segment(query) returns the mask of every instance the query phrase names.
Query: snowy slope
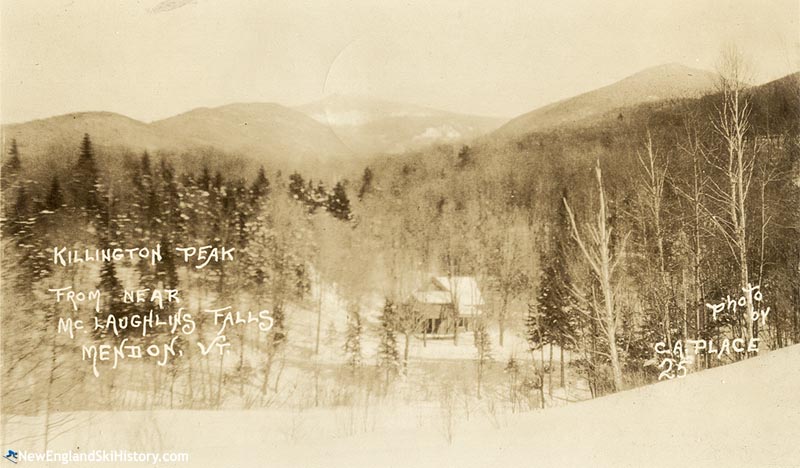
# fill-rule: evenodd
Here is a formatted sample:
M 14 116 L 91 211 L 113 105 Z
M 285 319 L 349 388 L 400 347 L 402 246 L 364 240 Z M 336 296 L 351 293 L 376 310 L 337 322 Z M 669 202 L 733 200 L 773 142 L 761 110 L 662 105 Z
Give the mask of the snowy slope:
M 113 412 L 57 414 L 51 422 L 67 417 L 69 429 L 48 446 L 55 451 L 107 449 L 189 452 L 191 462 L 158 466 L 225 467 L 435 467 L 630 466 L 699 466 L 703 467 L 800 466 L 800 346 L 794 346 L 750 360 L 586 402 L 543 411 L 493 418 L 489 406 L 475 410 L 469 421 L 459 421 L 453 427 L 453 444 L 446 442 L 446 413 L 436 407 L 393 406 L 376 401 L 335 409 L 298 411 L 294 410 Z M 4 430 L 3 447 L 27 451 L 43 450 L 36 436 L 42 418 L 14 418 Z
M 432 467 L 615 466 L 641 467 L 646 466 L 800 466 L 800 346 L 794 346 L 750 360 L 602 398 L 547 411 L 520 415 L 498 430 L 488 429 L 482 420 L 456 431 L 454 442 L 450 447 L 440 439 L 426 440 L 420 432 L 368 435 L 342 443 L 285 451 L 293 454 L 272 466 L 293 466 L 292 457 L 297 457 L 295 466 L 428 466 Z

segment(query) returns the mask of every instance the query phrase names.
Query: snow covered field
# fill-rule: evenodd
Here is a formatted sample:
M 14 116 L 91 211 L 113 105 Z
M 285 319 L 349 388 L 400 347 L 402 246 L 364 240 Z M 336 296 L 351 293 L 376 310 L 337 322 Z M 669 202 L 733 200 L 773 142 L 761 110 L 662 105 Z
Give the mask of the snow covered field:
M 222 411 L 80 412 L 53 415 L 51 422 L 53 434 L 62 432 L 47 448 L 56 451 L 116 450 L 189 453 L 191 461 L 157 466 L 223 467 L 358 467 L 621 466 L 760 466 L 779 467 L 800 466 L 800 376 L 800 346 L 793 346 L 742 362 L 689 375 L 684 379 L 669 381 L 563 407 L 499 417 L 488 403 L 473 410 L 468 421 L 440 405 L 416 406 L 375 402 L 337 409 Z M 40 451 L 41 418 L 12 417 L 4 429 L 2 448 L 20 451 Z M 49 466 L 22 461 L 29 466 Z

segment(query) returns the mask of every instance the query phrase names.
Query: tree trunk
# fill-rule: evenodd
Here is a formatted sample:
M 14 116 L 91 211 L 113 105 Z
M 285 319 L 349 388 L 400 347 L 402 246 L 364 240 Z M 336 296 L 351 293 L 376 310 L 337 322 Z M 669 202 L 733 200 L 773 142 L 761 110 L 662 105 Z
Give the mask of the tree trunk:
M 609 352 L 612 369 L 615 391 L 621 391 L 623 387 L 622 373 L 616 343 L 616 330 L 617 324 L 613 288 L 611 283 L 610 260 L 610 253 L 608 247 L 610 239 L 607 239 L 601 251 L 601 269 L 602 273 L 601 282 L 604 297 L 606 320 L 606 331 L 609 344 Z M 607 233 L 604 237 L 608 238 Z M 605 219 L 605 213 L 602 218 Z
M 169 408 L 173 410 L 174 396 L 174 391 L 175 383 L 177 376 L 177 369 L 171 369 L 170 376 L 171 377 L 170 382 L 170 387 L 169 391 L 170 397 L 169 404 Z M 176 364 L 172 362 L 171 366 L 176 366 Z
M 318 361 L 315 365 L 314 378 L 315 376 L 315 407 L 319 407 L 320 403 L 319 394 L 319 366 Z
M 243 376 L 244 370 L 244 357 L 246 341 L 246 329 L 242 328 L 240 331 L 240 348 L 238 368 L 240 385 L 240 395 L 244 395 L 244 380 Z
M 588 354 L 588 360 L 590 364 L 589 380 L 589 384 L 592 397 L 594 399 L 597 395 L 597 381 L 596 377 L 597 355 L 597 322 L 593 320 L 591 321 L 592 329 L 591 350 Z
M 267 360 L 263 369 L 264 375 L 264 379 L 262 385 L 261 391 L 262 395 L 266 395 L 268 390 L 268 386 L 274 354 L 273 352 L 268 352 L 267 356 Z
M 320 275 L 318 275 L 318 280 L 319 296 L 317 306 L 317 317 L 316 332 L 315 349 L 314 353 L 319 355 L 320 341 L 321 326 L 322 312 L 322 287 Z
M 694 288 L 694 299 L 696 331 L 699 338 L 704 327 L 704 317 L 702 313 L 703 303 L 701 269 L 701 260 L 702 256 L 700 234 L 701 225 L 700 224 L 700 205 L 698 201 L 695 205 L 694 238 L 695 246 L 693 258 Z
M 540 340 L 540 365 L 542 376 L 543 382 L 544 380 L 544 364 L 545 360 L 544 351 L 544 345 Z
M 793 336 L 792 334 L 793 343 L 797 343 L 800 342 L 800 327 L 798 323 L 798 319 L 800 315 L 800 308 L 796 307 L 792 316 L 792 320 Z M 800 282 L 797 282 L 794 291 L 795 300 L 794 303 L 796 304 L 800 303 Z M 798 271 L 800 271 L 800 262 L 798 262 Z
M 688 323 L 688 291 L 686 275 L 686 269 L 683 267 L 681 271 L 682 277 L 682 336 L 684 340 L 689 340 Z
M 454 346 L 458 346 L 458 313 L 456 308 L 453 314 L 453 340 Z
M 596 168 L 596 175 L 599 191 L 599 208 L 596 219 L 597 225 L 592 227 L 592 250 L 588 249 L 580 235 L 575 218 L 565 198 L 564 203 L 567 209 L 574 238 L 577 242 L 584 256 L 600 283 L 603 296 L 604 308 L 602 317 L 598 317 L 603 323 L 603 329 L 607 338 L 615 391 L 620 391 L 623 387 L 622 369 L 620 364 L 616 342 L 617 312 L 615 307 L 614 286 L 612 279 L 612 273 L 620 258 L 612 258 L 612 249 L 611 228 L 608 224 L 608 219 L 605 195 L 602 182 L 602 176 L 598 161 Z M 623 240 L 616 257 L 622 257 L 624 250 L 625 240 Z
M 502 347 L 504 346 L 504 340 L 505 320 L 507 311 L 508 295 L 503 293 L 503 297 L 499 317 L 498 315 L 499 337 L 499 346 Z
M 222 398 L 221 399 L 222 390 L 222 386 L 224 375 L 224 370 L 223 366 L 224 360 L 224 353 L 220 354 L 220 358 L 218 372 L 217 390 L 216 399 L 216 403 L 215 408 L 219 409 L 221 404 Z
M 610 357 L 612 369 L 614 386 L 614 391 L 621 391 L 623 388 L 623 381 L 620 362 L 619 361 L 618 353 L 616 345 L 616 324 L 610 323 L 614 320 L 612 316 L 608 321 L 607 327 L 609 328 L 608 334 Z
M 704 183 L 699 165 L 697 147 L 693 152 L 693 193 L 692 197 L 694 213 L 692 230 L 694 243 L 693 256 L 694 300 L 696 334 L 700 338 L 704 325 L 702 279 L 701 263 L 702 259 L 701 228 L 702 230 L 702 207 L 703 189 Z
M 410 333 L 406 333 L 404 334 L 405 340 L 404 344 L 403 361 L 404 369 L 407 369 L 408 365 L 408 360 L 410 345 L 410 341 L 411 335 Z
M 274 389 L 276 393 L 279 391 L 279 385 L 283 371 L 285 367 L 286 360 L 285 357 L 285 353 L 281 352 L 280 360 L 277 374 L 275 380 Z
M 738 164 L 736 190 L 737 188 L 737 207 L 739 223 L 737 227 L 737 237 L 739 249 L 739 255 L 741 286 L 743 290 L 749 288 L 750 284 L 748 261 L 746 230 L 746 215 L 744 187 L 745 183 L 744 174 L 743 148 L 739 148 L 737 152 L 737 166 Z M 744 317 L 746 328 L 745 342 L 749 342 L 754 336 L 753 320 L 751 318 L 753 309 L 752 292 L 746 295 L 746 310 Z
M 551 398 L 554 391 L 552 391 L 553 385 L 552 387 L 553 364 L 553 343 L 551 342 L 549 346 L 549 353 L 548 376 L 548 393 Z
M 188 403 L 190 409 L 193 404 L 193 384 L 194 386 L 193 377 L 193 364 L 192 360 L 188 360 L 187 382 L 186 389 L 188 393 L 185 398 L 184 408 L 186 408 L 186 403 Z
M 541 409 L 545 409 L 545 405 L 544 384 L 544 375 L 542 374 L 540 378 L 540 383 L 539 387 L 540 393 L 540 401 Z
M 742 94 L 745 84 L 741 81 L 742 63 L 741 55 L 735 50 L 730 50 L 723 58 L 722 64 L 725 68 L 721 72 L 723 86 L 722 93 L 722 107 L 719 113 L 719 118 L 712 123 L 726 145 L 727 157 L 727 168 L 723 170 L 729 181 L 729 193 L 725 193 L 725 203 L 730 216 L 730 229 L 720 227 L 734 252 L 734 256 L 739 266 L 740 286 L 744 292 L 749 288 L 750 276 L 748 260 L 747 221 L 746 197 L 752 174 L 756 153 L 754 148 L 752 160 L 746 161 L 746 133 L 750 126 L 749 118 L 750 106 Z M 743 338 L 747 341 L 754 337 L 754 325 L 751 317 L 753 309 L 752 293 L 745 293 L 746 309 L 736 317 L 745 322 L 742 324 Z
M 477 398 L 480 399 L 482 398 L 481 393 L 482 376 L 483 364 L 483 359 L 484 359 L 482 355 L 479 355 L 479 359 L 477 377 Z

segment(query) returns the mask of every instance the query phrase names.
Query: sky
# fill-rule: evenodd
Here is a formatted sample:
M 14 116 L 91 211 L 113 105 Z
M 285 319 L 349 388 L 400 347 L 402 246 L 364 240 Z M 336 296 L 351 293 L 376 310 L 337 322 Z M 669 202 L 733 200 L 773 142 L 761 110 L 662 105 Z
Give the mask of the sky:
M 274 102 L 291 106 L 304 104 L 334 93 L 368 96 L 464 113 L 510 118 L 554 101 L 607 85 L 648 67 L 673 62 L 713 71 L 722 46 L 734 43 L 748 59 L 754 82 L 763 82 L 800 70 L 800 0 L 673 0 L 669 1 L 499 0 L 312 0 L 0 0 L 0 121 L 10 123 L 81 111 L 112 111 L 148 122 L 204 106 L 210 107 L 236 102 Z

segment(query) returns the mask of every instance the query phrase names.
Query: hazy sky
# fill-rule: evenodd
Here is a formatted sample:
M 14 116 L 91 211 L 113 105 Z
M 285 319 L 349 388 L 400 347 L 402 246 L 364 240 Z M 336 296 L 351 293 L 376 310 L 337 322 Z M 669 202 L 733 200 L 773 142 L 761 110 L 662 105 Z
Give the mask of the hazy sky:
M 800 0 L 577 1 L 295 0 L 0 0 L 0 62 L 0 116 L 4 124 L 76 111 L 107 110 L 147 121 L 173 115 L 196 107 L 255 101 L 297 105 L 337 92 L 372 96 L 460 112 L 511 117 L 556 100 L 611 83 L 649 66 L 673 62 L 712 70 L 722 45 L 734 40 L 750 59 L 758 83 L 800 69 Z

